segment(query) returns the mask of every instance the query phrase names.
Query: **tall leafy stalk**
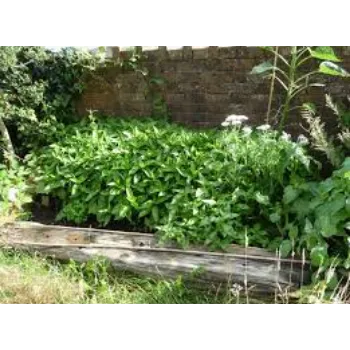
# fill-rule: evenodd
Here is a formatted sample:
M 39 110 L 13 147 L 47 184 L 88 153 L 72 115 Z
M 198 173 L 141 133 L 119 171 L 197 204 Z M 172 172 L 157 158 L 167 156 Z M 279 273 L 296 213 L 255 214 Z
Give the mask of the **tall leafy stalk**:
M 263 47 L 263 49 L 273 54 L 274 60 L 274 64 L 269 61 L 264 62 L 253 68 L 251 74 L 256 74 L 273 79 L 278 82 L 285 92 L 285 96 L 279 123 L 279 131 L 281 135 L 291 111 L 294 107 L 292 105 L 295 99 L 304 91 L 311 87 L 320 87 L 325 86 L 313 80 L 313 77 L 320 73 L 332 76 L 350 77 L 349 73 L 335 63 L 341 61 L 336 55 L 331 47 L 324 47 L 292 46 L 286 56 L 280 53 L 278 47 Z M 312 69 L 305 74 L 302 68 L 313 59 L 318 61 L 319 65 L 317 69 Z M 274 93 L 274 88 L 270 95 L 270 102 Z M 269 107 L 268 117 L 271 112 Z
M 291 103 L 293 98 L 295 95 L 297 86 L 295 81 L 296 77 L 296 73 L 298 65 L 298 60 L 297 53 L 298 55 L 298 50 L 296 46 L 293 46 L 291 50 L 291 61 L 289 65 L 288 78 L 288 85 L 286 85 L 286 96 L 284 105 L 282 115 L 281 121 L 279 127 L 280 134 L 283 130 L 287 119 L 289 115 Z
M 270 119 L 272 108 L 273 99 L 275 87 L 276 77 L 276 70 L 274 70 L 272 74 L 271 84 L 270 89 L 269 98 L 267 115 L 266 122 L 268 124 L 270 123 Z M 278 62 L 278 56 L 279 55 L 275 55 L 274 60 L 274 67 L 276 67 Z M 279 48 L 277 45 L 275 50 L 277 54 L 279 53 Z

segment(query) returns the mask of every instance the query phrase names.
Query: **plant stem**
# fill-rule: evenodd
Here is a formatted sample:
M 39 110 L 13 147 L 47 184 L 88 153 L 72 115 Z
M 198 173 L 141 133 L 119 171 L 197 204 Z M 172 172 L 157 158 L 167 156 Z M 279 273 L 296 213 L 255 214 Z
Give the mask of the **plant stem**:
M 12 167 L 15 161 L 15 157 L 16 157 L 13 145 L 7 128 L 5 124 L 1 115 L 0 116 L 0 134 L 2 137 L 4 143 L 5 151 L 5 158 L 7 159 L 9 167 Z
M 266 122 L 268 125 L 270 121 L 270 117 L 272 106 L 272 102 L 274 94 L 274 90 L 276 77 L 276 70 L 278 59 L 279 47 L 277 46 L 275 50 L 274 67 L 274 69 L 271 82 L 270 93 L 268 107 Z
M 286 99 L 284 105 L 282 114 L 282 118 L 280 122 L 279 130 L 279 134 L 281 135 L 285 126 L 285 124 L 289 116 L 290 111 L 291 101 L 292 101 L 295 88 L 295 78 L 297 67 L 298 61 L 297 52 L 298 54 L 297 46 L 293 46 L 291 50 L 291 62 L 289 70 L 289 81 Z

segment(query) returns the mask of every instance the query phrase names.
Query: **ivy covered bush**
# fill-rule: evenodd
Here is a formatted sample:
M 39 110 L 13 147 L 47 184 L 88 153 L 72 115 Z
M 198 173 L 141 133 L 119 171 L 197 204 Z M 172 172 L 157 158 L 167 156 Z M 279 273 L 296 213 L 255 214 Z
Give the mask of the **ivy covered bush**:
M 0 51 L 0 145 L 5 153 L 6 158 L 14 158 L 16 154 L 24 155 L 28 150 L 53 142 L 58 131 L 63 128 L 63 124 L 74 122 L 74 101 L 81 93 L 83 89 L 83 75 L 94 69 L 102 62 L 103 55 L 93 55 L 88 52 L 73 48 L 67 48 L 58 52 L 49 51 L 43 47 L 23 46 L 1 46 Z
M 105 119 L 96 121 L 85 121 L 65 128 L 58 141 L 27 157 L 27 163 L 38 182 L 37 192 L 60 199 L 61 209 L 57 219 L 65 219 L 80 224 L 92 217 L 103 227 L 112 222 L 126 219 L 142 228 L 148 228 L 157 232 L 162 240 L 174 240 L 183 246 L 189 243 L 203 243 L 213 248 L 223 247 L 230 243 L 244 244 L 247 237 L 251 246 L 270 247 L 279 246 L 285 235 L 276 224 L 279 214 L 275 212 L 276 204 L 282 201 L 284 187 L 307 176 L 312 165 L 301 144 L 294 143 L 285 137 L 278 137 L 276 132 L 265 129 L 235 128 L 222 131 L 192 131 L 168 123 L 149 120 L 126 120 Z

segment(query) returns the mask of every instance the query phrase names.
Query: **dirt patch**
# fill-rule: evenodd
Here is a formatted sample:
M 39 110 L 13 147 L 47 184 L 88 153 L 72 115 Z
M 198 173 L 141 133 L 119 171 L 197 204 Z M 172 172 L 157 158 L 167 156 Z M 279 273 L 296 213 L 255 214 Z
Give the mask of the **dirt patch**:
M 120 221 L 114 221 L 105 226 L 100 225 L 93 216 L 89 217 L 88 220 L 83 223 L 79 224 L 70 221 L 64 220 L 55 220 L 59 212 L 59 206 L 54 201 L 50 201 L 49 206 L 43 205 L 37 199 L 31 207 L 31 214 L 30 221 L 36 222 L 47 225 L 57 225 L 71 227 L 91 228 L 130 232 L 156 233 L 155 232 L 140 225 L 134 224 L 126 220 Z

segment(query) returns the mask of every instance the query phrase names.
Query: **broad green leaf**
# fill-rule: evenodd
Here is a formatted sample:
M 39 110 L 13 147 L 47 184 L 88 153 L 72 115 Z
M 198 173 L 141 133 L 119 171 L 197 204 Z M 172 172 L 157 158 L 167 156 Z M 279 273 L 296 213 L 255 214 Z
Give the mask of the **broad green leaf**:
M 319 186 L 320 191 L 324 193 L 327 193 L 333 190 L 335 186 L 335 184 L 332 178 L 328 178 L 328 179 L 322 182 Z
M 196 190 L 196 198 L 200 198 L 205 194 L 203 190 L 199 188 Z
M 339 285 L 339 280 L 336 272 L 335 271 L 331 271 L 332 275 L 330 276 L 328 281 L 327 286 L 330 290 L 335 290 Z
M 341 119 L 341 123 L 346 127 L 350 127 L 350 111 L 346 111 L 342 112 L 340 117 Z
M 349 77 L 350 75 L 348 72 L 336 64 L 328 61 L 320 63 L 319 72 L 327 75 L 343 77 Z
M 337 222 L 333 220 L 332 216 L 328 215 L 320 215 L 322 216 L 318 216 L 317 220 L 315 221 L 315 225 L 316 229 L 320 232 L 323 237 L 328 238 L 336 235 L 339 233 L 337 227 Z
M 264 205 L 268 205 L 270 202 L 269 197 L 267 196 L 262 195 L 260 192 L 258 192 L 255 194 L 255 198 L 257 202 Z
M 308 198 L 298 197 L 292 204 L 292 210 L 300 216 L 304 216 L 309 213 L 310 209 L 310 201 Z
M 307 217 L 305 221 L 305 225 L 304 229 L 305 233 L 309 235 L 314 233 L 314 228 L 311 222 Z
M 142 218 L 150 214 L 150 210 L 144 210 L 140 211 L 140 212 L 138 216 L 140 218 Z
M 104 219 L 105 220 L 101 220 L 103 221 L 103 225 L 106 226 L 107 226 L 110 221 L 111 221 L 112 217 L 111 215 L 106 215 Z
M 157 206 L 156 206 L 152 208 L 152 217 L 154 221 L 154 222 L 158 223 L 159 221 L 159 210 Z
M 136 185 L 139 183 L 140 179 L 141 178 L 139 174 L 135 174 L 133 178 L 133 182 L 135 186 Z
M 214 200 L 202 200 L 202 202 L 211 206 L 214 206 L 216 203 L 216 201 Z
M 313 232 L 311 233 L 306 235 L 305 237 L 305 241 L 307 245 L 307 248 L 309 251 L 313 248 L 319 245 L 321 241 L 320 236 L 321 235 L 317 232 Z
M 267 61 L 256 66 L 252 69 L 251 74 L 255 74 L 258 75 L 263 74 L 272 73 L 275 69 L 274 65 L 271 62 Z
M 346 171 L 350 171 L 350 157 L 347 157 L 342 166 L 342 170 L 343 169 Z
M 291 241 L 289 240 L 285 240 L 281 243 L 280 248 L 281 257 L 284 258 L 288 257 L 292 252 L 293 246 Z
M 317 246 L 312 249 L 310 254 L 312 265 L 318 267 L 324 265 L 327 260 L 328 256 L 327 248 L 323 246 Z
M 310 211 L 315 211 L 317 207 L 318 207 L 323 204 L 323 200 L 319 197 L 321 196 L 317 196 L 312 199 L 311 199 L 309 203 L 310 203 L 309 206 Z
M 119 211 L 119 216 L 120 218 L 124 218 L 128 217 L 128 216 L 130 212 L 130 208 L 127 206 L 123 205 L 121 208 L 120 213 Z
M 298 227 L 293 225 L 289 230 L 289 233 L 288 234 L 290 239 L 295 242 L 298 237 L 299 233 L 299 231 Z
M 336 55 L 334 51 L 331 47 L 327 46 L 321 46 L 314 49 L 310 49 L 310 53 L 312 57 L 318 59 L 326 61 L 337 62 L 341 62 L 341 61 Z
M 78 189 L 78 185 L 76 184 L 75 183 L 72 187 L 71 195 L 74 196 L 75 196 L 76 192 L 77 194 Z
M 139 209 L 144 210 L 151 210 L 152 206 L 153 206 L 154 202 L 153 200 L 149 200 L 143 203 L 142 204 Z
M 294 201 L 298 196 L 299 195 L 299 191 L 298 191 L 291 186 L 288 186 L 285 188 L 283 200 L 286 205 L 287 203 L 287 205 Z
M 137 206 L 137 203 L 136 198 L 133 194 L 133 192 L 131 188 L 129 187 L 126 188 L 126 192 L 127 196 L 126 197 L 129 202 L 135 207 Z
M 45 194 L 49 192 L 48 189 L 49 191 L 49 185 L 48 187 L 44 181 L 41 181 L 37 183 L 37 185 L 36 190 L 38 194 Z
M 86 198 L 83 200 L 86 202 L 92 201 L 90 200 L 98 194 L 98 192 L 90 192 Z
M 268 243 L 267 248 L 270 251 L 276 251 L 280 249 L 281 241 L 281 239 L 277 238 L 274 239 L 270 242 Z
M 280 222 L 281 218 L 280 214 L 278 213 L 274 213 L 269 216 L 270 220 L 272 223 L 276 223 Z
M 346 196 L 340 193 L 335 196 L 334 195 L 334 199 L 319 206 L 316 211 L 316 214 L 321 217 L 322 216 L 332 216 L 337 213 L 341 210 L 345 208 L 346 202 Z

